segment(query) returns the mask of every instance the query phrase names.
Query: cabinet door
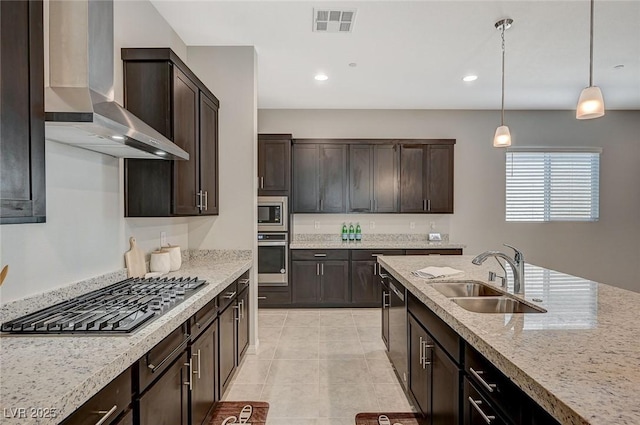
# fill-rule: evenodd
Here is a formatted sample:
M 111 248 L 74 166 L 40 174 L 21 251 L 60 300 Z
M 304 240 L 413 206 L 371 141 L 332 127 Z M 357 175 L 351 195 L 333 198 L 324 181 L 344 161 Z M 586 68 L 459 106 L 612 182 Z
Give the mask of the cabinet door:
M 376 275 L 377 265 L 376 261 L 371 261 L 352 261 L 351 266 L 351 280 L 352 302 L 359 304 L 365 303 L 377 306 L 381 303 L 381 293 L 380 278 Z
M 397 203 L 398 199 L 398 149 L 397 145 L 374 145 L 374 152 L 373 175 L 374 205 L 374 211 L 380 213 L 398 212 L 398 207 Z
M 238 347 L 237 350 L 237 364 L 239 364 L 249 345 L 249 321 L 250 323 L 249 314 L 249 289 L 245 289 L 238 297 L 237 301 L 239 320 L 238 319 L 237 338 Z
M 200 117 L 199 121 L 200 129 L 200 147 L 199 151 L 200 175 L 200 190 L 202 190 L 202 206 L 200 210 L 201 214 L 206 215 L 218 215 L 218 142 L 218 109 L 213 101 L 200 92 Z
M 346 212 L 347 168 L 346 169 L 347 152 L 346 145 L 332 144 L 320 145 L 320 179 L 319 183 L 320 191 L 320 212 L 331 213 L 335 213 Z
M 381 279 L 381 283 L 382 291 L 381 289 L 382 305 L 382 312 L 381 316 L 382 324 L 382 339 L 389 350 L 389 314 L 390 290 L 385 280 Z
M 453 213 L 453 165 L 454 145 L 429 145 L 427 149 L 427 154 L 426 158 L 427 162 L 426 168 L 427 190 L 427 208 L 428 212 L 437 213 Z
M 463 411 L 463 425 L 486 425 L 489 423 L 492 425 L 511 425 L 511 422 L 507 422 L 498 414 L 494 408 L 469 381 L 465 376 L 464 380 Z
M 400 212 L 406 213 L 415 212 L 426 212 L 426 189 L 424 185 L 425 167 L 424 153 L 425 145 L 402 145 L 400 152 Z
M 414 319 L 412 315 L 409 315 L 408 323 L 409 331 L 408 343 L 409 363 L 409 380 L 408 387 L 415 399 L 421 412 L 430 417 L 432 412 L 432 387 L 430 374 L 432 367 L 427 358 L 428 347 L 433 346 L 433 342 L 428 334 L 420 324 Z
M 285 195 L 289 193 L 291 168 L 291 135 L 258 135 L 258 167 L 259 187 L 258 194 L 262 196 L 271 195 Z
M 349 261 L 322 261 L 320 264 L 320 301 L 324 303 L 341 304 L 345 304 L 349 302 Z
M 320 208 L 319 195 L 319 160 L 318 162 L 319 148 L 317 144 L 294 144 L 293 149 L 293 203 L 292 212 L 296 213 L 311 212 L 318 212 Z
M 441 347 L 431 339 L 430 346 L 426 350 L 426 356 L 427 362 L 431 362 L 432 409 L 432 425 L 446 425 L 459 423 L 459 401 L 460 379 L 461 372 L 457 365 L 452 361 Z
M 317 303 L 320 299 L 319 287 L 320 263 L 313 261 L 292 261 L 291 264 L 292 279 L 293 303 L 299 304 L 310 303 Z
M 140 398 L 140 425 L 187 425 L 188 419 L 188 394 L 189 388 L 188 383 L 191 378 L 187 360 L 187 356 L 184 352 L 163 375 L 160 379 L 153 384 Z
M 173 213 L 177 215 L 196 215 L 200 212 L 197 206 L 197 193 L 199 189 L 199 153 L 197 147 L 197 142 L 199 91 L 196 85 L 174 65 L 173 70 L 173 142 L 191 155 L 189 160 L 179 160 L 173 161 L 174 167 L 173 190 Z
M 373 174 L 374 150 L 372 145 L 357 145 L 353 144 L 349 146 L 349 212 L 372 212 L 374 208 L 374 193 L 373 189 L 374 179 Z
M 211 407 L 216 399 L 215 394 L 217 383 L 216 376 L 217 354 L 217 321 L 214 321 L 200 336 L 191 347 L 191 351 L 193 370 L 193 386 L 191 400 L 192 425 L 199 425 L 203 423 Z
M 45 164 L 44 119 L 44 88 L 43 1 L 0 1 L 1 37 L 0 60 L 0 107 L 2 111 L 0 125 L 0 223 L 12 223 L 45 222 L 46 211 L 45 200 Z
M 218 339 L 219 353 L 219 390 L 218 395 L 221 400 L 230 382 L 236 367 L 236 352 L 237 346 L 236 331 L 236 327 L 235 323 L 237 315 L 235 306 L 232 302 L 223 312 L 218 318 L 219 326 L 219 335 Z

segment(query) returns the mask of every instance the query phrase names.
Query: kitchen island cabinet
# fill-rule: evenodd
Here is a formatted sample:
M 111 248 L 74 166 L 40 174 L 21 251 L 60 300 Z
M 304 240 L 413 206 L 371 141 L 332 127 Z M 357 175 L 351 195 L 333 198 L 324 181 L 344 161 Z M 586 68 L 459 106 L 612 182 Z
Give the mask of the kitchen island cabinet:
M 637 326 L 633 319 L 633 308 L 640 300 L 639 294 L 525 263 L 525 289 L 524 302 L 546 310 L 540 313 L 478 313 L 466 310 L 437 290 L 433 283 L 460 281 L 488 282 L 488 272 L 502 273 L 500 267 L 491 261 L 479 266 L 471 264 L 472 256 L 381 256 L 377 261 L 391 276 L 405 286 L 409 294 L 409 312 L 419 321 L 452 361 L 465 366 L 458 390 L 464 397 L 458 397 L 461 424 L 487 423 L 485 416 L 494 416 L 490 423 L 525 424 L 567 424 L 571 425 L 625 423 L 640 423 L 640 412 L 636 407 L 635 396 L 640 390 L 640 373 L 628 360 L 639 353 L 636 342 Z M 446 280 L 442 278 L 426 280 L 413 276 L 410 272 L 428 266 L 448 266 L 464 272 Z M 413 300 L 431 315 L 431 319 L 419 318 L 411 307 Z M 434 323 L 445 325 L 455 334 L 453 339 L 434 330 Z M 601 362 L 615 367 L 593 367 L 594 357 Z M 457 339 L 464 349 L 451 349 L 451 343 Z M 609 350 L 612 338 L 616 340 L 616 350 Z

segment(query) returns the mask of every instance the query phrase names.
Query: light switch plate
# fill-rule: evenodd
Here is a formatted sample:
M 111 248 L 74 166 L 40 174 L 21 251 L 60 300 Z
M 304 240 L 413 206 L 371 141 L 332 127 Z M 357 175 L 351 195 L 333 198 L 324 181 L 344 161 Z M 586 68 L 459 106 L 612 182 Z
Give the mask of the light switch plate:
M 428 236 L 428 240 L 431 241 L 442 241 L 442 238 L 440 233 L 429 233 Z

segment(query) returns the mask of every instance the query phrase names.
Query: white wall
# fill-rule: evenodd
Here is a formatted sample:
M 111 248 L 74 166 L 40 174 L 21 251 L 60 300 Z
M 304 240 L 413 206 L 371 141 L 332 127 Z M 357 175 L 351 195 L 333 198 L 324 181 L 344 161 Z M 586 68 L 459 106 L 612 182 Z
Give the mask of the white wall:
M 504 218 L 505 153 L 491 146 L 492 137 L 500 118 L 498 111 L 373 110 L 259 110 L 259 133 L 292 133 L 295 138 L 457 138 L 455 150 L 455 212 L 450 218 L 450 239 L 467 245 L 467 253 L 476 253 L 489 249 L 501 249 L 503 241 L 522 248 L 528 262 L 633 290 L 640 291 L 640 184 L 640 111 L 608 111 L 604 118 L 588 121 L 576 121 L 574 111 L 507 111 L 505 119 L 511 130 L 515 146 L 602 146 L 600 221 L 593 223 L 505 223 Z
M 218 217 L 204 217 L 192 218 L 189 222 L 189 247 L 193 249 L 252 249 L 254 261 L 257 253 L 257 76 L 256 68 L 257 64 L 255 49 L 250 46 L 242 47 L 188 47 L 188 62 L 191 69 L 216 96 L 220 100 L 219 121 L 219 213 Z M 250 329 L 250 344 L 255 345 L 257 317 L 257 285 L 251 285 L 251 295 L 254 325 Z M 257 268 L 254 263 L 252 281 L 257 283 Z
M 122 160 L 74 147 L 47 141 L 45 157 L 46 171 L 47 222 L 43 224 L 0 225 L 0 264 L 10 264 L 10 273 L 0 289 L 0 302 L 6 302 L 22 298 L 124 267 L 123 253 L 129 248 L 128 237 L 134 235 L 143 249 L 148 252 L 159 246 L 159 231 L 164 230 L 170 243 L 188 247 L 188 225 L 186 219 L 123 219 Z M 186 46 L 148 1 L 119 1 L 114 4 L 115 46 L 115 99 L 122 104 L 122 64 L 120 57 L 120 47 L 171 47 L 182 57 L 186 57 Z

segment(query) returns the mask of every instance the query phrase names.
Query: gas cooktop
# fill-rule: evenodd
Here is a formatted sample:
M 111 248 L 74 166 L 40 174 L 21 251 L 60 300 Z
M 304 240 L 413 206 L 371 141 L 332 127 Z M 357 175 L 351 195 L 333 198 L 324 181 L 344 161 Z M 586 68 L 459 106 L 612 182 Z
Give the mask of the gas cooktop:
M 130 278 L 120 282 L 4 323 L 0 327 L 0 331 L 18 334 L 123 334 L 130 333 L 179 304 L 204 286 L 208 282 L 194 278 Z

